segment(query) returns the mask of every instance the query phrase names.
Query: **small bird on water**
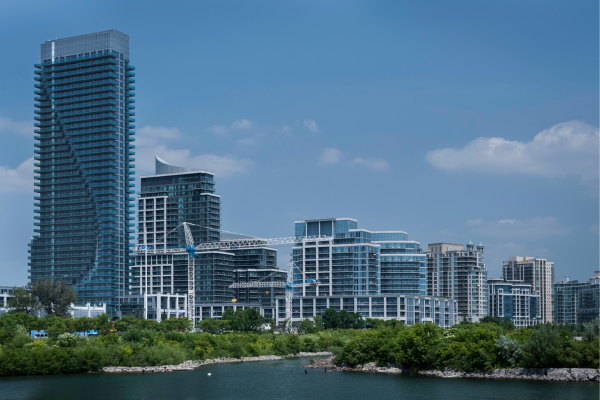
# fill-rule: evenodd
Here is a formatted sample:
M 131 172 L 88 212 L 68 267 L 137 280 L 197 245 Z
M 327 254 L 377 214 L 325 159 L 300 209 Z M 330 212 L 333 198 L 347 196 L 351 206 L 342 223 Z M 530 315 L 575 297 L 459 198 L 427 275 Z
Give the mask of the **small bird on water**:
M 305 370 L 305 374 L 307 374 L 308 373 L 306 369 Z

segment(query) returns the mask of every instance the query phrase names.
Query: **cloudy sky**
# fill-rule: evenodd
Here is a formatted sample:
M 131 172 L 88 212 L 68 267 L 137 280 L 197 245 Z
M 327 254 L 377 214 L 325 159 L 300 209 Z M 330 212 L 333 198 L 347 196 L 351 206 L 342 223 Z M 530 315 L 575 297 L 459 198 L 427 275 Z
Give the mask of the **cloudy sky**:
M 33 64 L 39 61 L 39 47 L 45 40 L 111 29 L 130 35 L 131 61 L 136 68 L 136 170 L 138 175 L 152 172 L 154 154 L 172 163 L 214 171 L 223 201 L 222 229 L 267 237 L 293 236 L 293 221 L 303 218 L 354 217 L 362 228 L 377 230 L 403 230 L 422 244 L 444 241 L 455 243 L 484 242 L 489 276 L 500 277 L 502 260 L 515 255 L 544 257 L 556 262 L 556 275 L 580 279 L 591 277 L 599 262 L 598 135 L 598 3 L 594 1 L 564 2 L 423 2 L 281 1 L 172 2 L 136 1 L 54 2 L 1 2 L 0 7 L 0 33 L 3 55 L 0 65 L 0 267 L 0 285 L 24 284 L 27 280 L 27 244 L 33 232 Z M 280 262 L 288 261 L 290 248 L 280 250 Z

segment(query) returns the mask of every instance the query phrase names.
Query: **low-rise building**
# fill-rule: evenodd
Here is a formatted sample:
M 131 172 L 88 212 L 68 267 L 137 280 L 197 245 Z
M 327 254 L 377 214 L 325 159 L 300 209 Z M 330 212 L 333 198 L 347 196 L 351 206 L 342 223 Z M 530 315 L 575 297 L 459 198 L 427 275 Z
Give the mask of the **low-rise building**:
M 489 279 L 487 283 L 489 300 L 488 307 L 489 315 L 502 319 L 508 318 L 513 322 L 516 327 L 525 327 L 541 323 L 541 311 L 539 305 L 539 292 L 534 292 L 531 285 L 520 281 L 510 281 L 502 279 Z
M 450 327 L 457 323 L 456 318 L 456 300 L 446 299 L 429 296 L 409 295 L 376 295 L 372 296 L 308 296 L 292 298 L 292 309 L 291 322 L 295 325 L 305 319 L 313 319 L 317 315 L 322 315 L 328 307 L 337 311 L 346 310 L 350 313 L 360 313 L 363 318 L 376 318 L 384 320 L 397 320 L 409 326 L 419 322 L 431 322 L 441 327 Z M 286 298 L 277 298 L 277 323 L 280 324 L 286 320 Z

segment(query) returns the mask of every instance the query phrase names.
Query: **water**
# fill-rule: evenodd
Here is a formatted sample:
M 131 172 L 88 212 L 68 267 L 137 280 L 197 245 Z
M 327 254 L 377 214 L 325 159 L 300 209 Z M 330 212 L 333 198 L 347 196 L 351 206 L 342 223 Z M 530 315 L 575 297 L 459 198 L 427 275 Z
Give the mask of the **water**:
M 457 379 L 445 379 L 432 377 L 349 372 L 326 373 L 322 370 L 307 369 L 308 375 L 301 366 L 307 359 L 289 359 L 280 361 L 270 361 L 204 366 L 193 371 L 150 374 L 85 374 L 30 377 L 0 378 L 0 399 L 229 399 L 326 399 L 330 400 L 353 399 L 369 400 L 382 399 L 464 400 L 468 399 L 553 400 L 598 399 L 598 384 L 501 380 Z

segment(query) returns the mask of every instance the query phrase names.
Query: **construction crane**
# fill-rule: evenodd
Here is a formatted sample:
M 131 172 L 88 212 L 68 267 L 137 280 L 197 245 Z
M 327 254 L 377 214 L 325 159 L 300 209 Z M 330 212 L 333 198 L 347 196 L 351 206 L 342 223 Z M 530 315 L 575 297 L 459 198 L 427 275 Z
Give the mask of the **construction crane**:
M 318 280 L 308 279 L 304 273 L 294 262 L 290 262 L 285 266 L 288 267 L 287 276 L 287 282 L 266 282 L 263 280 L 273 275 L 273 273 L 255 282 L 246 282 L 234 283 L 229 286 L 229 288 L 251 288 L 284 287 L 286 295 L 285 299 L 286 303 L 286 320 L 290 320 L 292 316 L 292 305 L 293 289 L 299 287 L 308 287 L 312 288 L 318 286 L 321 282 Z M 294 282 L 293 275 L 295 269 L 302 277 L 301 282 Z
M 184 222 L 161 237 L 159 241 L 166 237 L 168 235 L 176 231 L 181 227 L 183 227 L 185 236 L 186 244 L 185 251 L 188 255 L 188 297 L 187 301 L 188 311 L 188 316 L 195 324 L 195 264 L 194 266 L 195 251 L 193 237 L 189 225 L 197 226 L 194 224 Z M 145 257 L 145 264 L 148 265 L 147 258 L 148 253 L 152 254 L 163 253 L 181 253 L 181 248 L 171 249 L 167 250 L 177 250 L 169 252 L 165 249 L 156 249 L 156 246 L 142 245 L 136 248 L 136 251 L 144 251 Z
M 145 255 L 145 263 L 147 266 L 147 258 L 148 254 L 188 254 L 188 316 L 195 324 L 195 270 L 194 259 L 197 251 L 233 250 L 235 249 L 268 246 L 295 244 L 310 241 L 315 241 L 330 238 L 325 235 L 319 235 L 296 237 L 272 238 L 250 238 L 226 240 L 218 242 L 212 242 L 202 243 L 195 245 L 191 231 L 188 226 L 198 226 L 198 225 L 186 222 L 184 222 L 164 235 L 161 239 L 183 226 L 185 235 L 186 245 L 185 249 L 181 248 L 163 248 L 157 249 L 156 246 L 140 245 L 133 248 L 136 253 Z M 286 284 L 286 318 L 291 315 L 291 306 L 292 288 L 307 285 L 317 285 L 318 281 L 306 279 L 300 269 L 292 263 L 288 271 L 288 276 Z M 293 283 L 293 267 L 302 274 L 305 281 L 311 283 Z M 289 291 L 287 287 L 288 283 L 291 285 Z

